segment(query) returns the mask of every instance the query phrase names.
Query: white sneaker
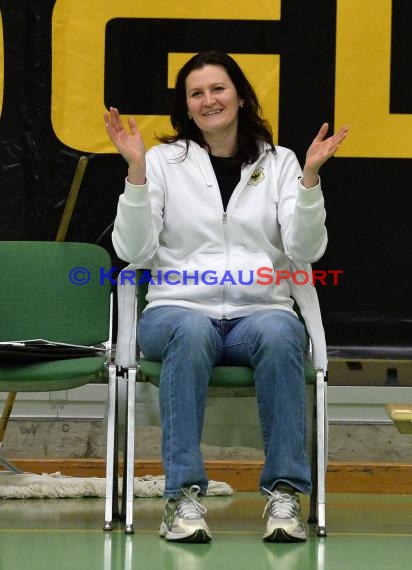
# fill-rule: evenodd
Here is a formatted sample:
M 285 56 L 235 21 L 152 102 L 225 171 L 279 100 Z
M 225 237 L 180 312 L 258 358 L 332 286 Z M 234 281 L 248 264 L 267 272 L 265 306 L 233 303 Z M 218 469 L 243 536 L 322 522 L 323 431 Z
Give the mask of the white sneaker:
M 289 492 L 283 489 L 276 489 L 272 492 L 265 489 L 264 490 L 268 495 L 268 499 L 263 514 L 263 518 L 268 510 L 269 512 L 265 533 L 262 538 L 267 542 L 300 542 L 306 540 L 306 534 L 304 524 L 301 517 L 301 509 L 298 496 L 293 491 Z
M 160 536 L 165 538 L 170 541 L 187 542 L 209 542 L 212 538 L 210 530 L 203 517 L 207 510 L 197 499 L 200 489 L 198 485 L 193 485 L 188 489 L 183 489 L 183 497 L 177 500 L 169 499 L 166 504 L 159 532 Z

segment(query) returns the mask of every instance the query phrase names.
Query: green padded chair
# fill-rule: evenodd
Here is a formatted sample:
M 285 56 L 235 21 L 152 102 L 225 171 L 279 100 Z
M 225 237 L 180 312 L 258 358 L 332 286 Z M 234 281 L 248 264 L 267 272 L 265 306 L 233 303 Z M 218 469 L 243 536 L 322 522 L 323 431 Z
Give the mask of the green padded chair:
M 75 388 L 97 379 L 106 378 L 111 352 L 111 285 L 106 281 L 101 284 L 100 272 L 102 267 L 106 272 L 111 266 L 111 259 L 106 250 L 99 246 L 85 243 L 29 241 L 0 241 L 0 322 L 0 342 L 39 339 L 86 346 L 99 345 L 103 350 L 95 355 L 65 358 L 56 360 L 51 356 L 41 360 L 28 358 L 26 354 L 10 360 L 10 355 L 0 354 L 0 391 L 12 393 L 25 392 L 45 392 Z M 9 470 L 20 472 L 2 457 L 0 463 Z
M 147 282 L 139 286 L 144 270 L 140 269 L 136 271 L 136 276 L 131 278 L 131 271 L 127 268 L 128 274 L 123 278 L 119 275 L 118 294 L 118 326 L 116 346 L 116 359 L 117 373 L 116 378 L 109 377 L 109 403 L 112 402 L 112 407 L 109 411 L 108 432 L 108 447 L 113 450 L 119 448 L 119 423 L 125 430 L 124 471 L 121 518 L 125 520 L 125 533 L 133 533 L 133 493 L 135 430 L 135 387 L 136 381 L 159 385 L 161 363 L 150 361 L 141 357 L 136 341 L 136 324 L 146 304 Z M 310 393 L 313 410 L 312 423 L 312 469 L 313 491 L 311 498 L 309 522 L 317 523 L 317 536 L 326 536 L 325 500 L 325 481 L 327 452 L 326 379 L 326 370 L 315 368 L 311 360 L 310 340 L 308 336 L 308 350 L 305 365 L 306 382 Z M 249 396 L 254 394 L 253 370 L 247 367 L 227 366 L 215 366 L 209 385 L 209 396 Z M 108 483 L 106 499 L 105 530 L 112 530 L 112 522 L 119 514 L 116 502 L 117 460 L 115 456 L 115 465 L 108 463 L 107 479 Z M 119 405 L 123 414 L 117 422 Z

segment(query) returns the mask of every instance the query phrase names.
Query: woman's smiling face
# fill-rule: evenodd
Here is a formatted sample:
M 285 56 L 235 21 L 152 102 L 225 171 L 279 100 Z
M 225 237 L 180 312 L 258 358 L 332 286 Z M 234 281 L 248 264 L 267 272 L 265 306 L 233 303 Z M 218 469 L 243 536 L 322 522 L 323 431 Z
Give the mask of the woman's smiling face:
M 189 116 L 193 119 L 197 126 L 205 135 L 224 134 L 232 132 L 236 135 L 239 107 L 244 102 L 240 99 L 232 81 L 224 68 L 219 65 L 205 65 L 204 67 L 192 71 L 186 78 L 186 97 Z

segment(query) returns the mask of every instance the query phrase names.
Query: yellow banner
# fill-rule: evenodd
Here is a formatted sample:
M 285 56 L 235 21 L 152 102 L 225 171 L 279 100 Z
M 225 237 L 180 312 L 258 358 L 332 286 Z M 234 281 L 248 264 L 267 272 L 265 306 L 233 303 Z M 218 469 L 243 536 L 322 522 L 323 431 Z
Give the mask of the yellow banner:
M 280 18 L 281 0 L 262 0 L 258 2 L 217 0 L 210 4 L 189 0 L 148 2 L 144 0 L 118 0 L 114 1 L 92 0 L 57 0 L 54 8 L 52 22 L 52 124 L 57 137 L 66 145 L 83 152 L 110 153 L 115 151 L 108 138 L 102 118 L 104 111 L 105 27 L 109 21 L 115 18 L 150 18 L 232 20 L 276 20 Z M 276 140 L 278 125 L 279 78 L 279 55 L 233 54 L 255 87 L 266 117 L 271 122 Z M 167 116 L 137 115 L 136 119 L 148 147 L 154 143 L 153 135 L 172 131 Z M 169 85 L 175 76 L 176 68 L 188 55 L 169 53 Z M 154 37 L 152 46 L 147 46 L 147 50 L 156 49 Z
M 350 134 L 336 156 L 354 157 L 412 158 L 412 115 L 390 113 L 391 20 L 392 16 L 392 0 L 338 0 L 337 9 L 336 83 L 335 100 L 335 125 L 348 124 L 350 128 Z

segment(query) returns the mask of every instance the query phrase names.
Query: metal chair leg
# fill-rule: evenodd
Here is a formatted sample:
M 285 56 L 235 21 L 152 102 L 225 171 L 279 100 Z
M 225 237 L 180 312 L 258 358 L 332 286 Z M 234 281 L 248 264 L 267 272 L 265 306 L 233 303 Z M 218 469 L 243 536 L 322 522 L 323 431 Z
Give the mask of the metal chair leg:
M 128 432 L 127 428 L 128 416 L 128 368 L 122 368 L 118 377 L 118 438 L 120 451 L 119 458 L 119 465 L 122 464 L 122 486 L 119 518 L 123 523 L 126 518 L 126 494 L 125 490 L 127 485 L 126 481 L 127 465 L 127 440 Z
M 122 494 L 124 499 L 123 506 L 125 510 L 125 534 L 134 534 L 133 515 L 134 485 L 134 470 L 135 448 L 135 405 L 136 383 L 136 368 L 131 366 L 128 370 L 127 389 L 127 415 L 126 438 L 123 491 Z
M 308 521 L 309 523 L 314 524 L 318 522 L 317 515 L 318 487 L 318 470 L 317 425 L 318 425 L 317 418 L 316 384 L 313 388 L 314 397 L 312 399 L 312 407 L 311 412 L 312 416 L 311 431 L 312 432 L 311 439 L 311 468 L 312 492 L 310 498 L 310 511 Z
M 118 405 L 117 400 L 117 376 L 116 365 L 112 363 L 109 366 L 108 403 L 107 438 L 106 480 L 105 518 L 104 530 L 109 531 L 113 529 L 113 518 L 117 518 L 118 514 L 118 475 L 117 430 L 117 418 L 118 414 L 117 409 Z
M 318 370 L 316 376 L 317 421 L 317 512 L 317 522 L 318 520 L 317 533 L 318 536 L 326 536 L 326 487 L 325 480 L 326 476 L 327 450 L 327 384 L 324 374 L 322 370 Z

